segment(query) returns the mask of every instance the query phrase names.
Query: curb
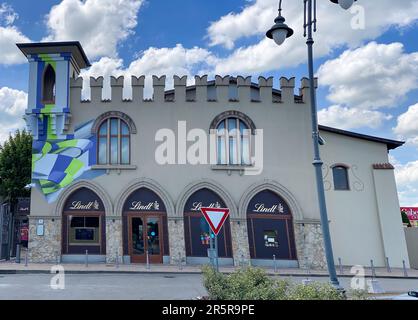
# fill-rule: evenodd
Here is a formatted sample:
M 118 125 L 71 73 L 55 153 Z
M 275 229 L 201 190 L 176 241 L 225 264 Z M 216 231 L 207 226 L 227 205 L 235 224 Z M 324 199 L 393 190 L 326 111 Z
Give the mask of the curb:
M 202 271 L 151 271 L 153 270 L 145 271 L 141 271 L 117 270 L 113 271 L 107 270 L 69 270 L 64 272 L 67 274 L 104 274 L 108 275 L 115 274 L 139 274 L 174 275 L 188 275 L 202 274 Z M 21 274 L 51 274 L 50 270 L 23 270 L 9 269 L 0 270 L 0 275 Z M 314 278 L 327 277 L 327 274 L 303 274 L 281 273 L 272 273 L 271 272 L 267 273 L 270 276 L 285 277 Z M 408 277 L 400 276 L 381 276 L 377 275 L 374 279 L 388 279 L 411 280 L 417 280 L 418 276 L 412 276 Z M 352 278 L 354 275 L 338 275 L 339 278 Z M 373 279 L 373 276 L 367 275 L 364 277 L 367 279 Z M 224 274 L 228 274 L 233 273 L 230 271 L 225 271 Z

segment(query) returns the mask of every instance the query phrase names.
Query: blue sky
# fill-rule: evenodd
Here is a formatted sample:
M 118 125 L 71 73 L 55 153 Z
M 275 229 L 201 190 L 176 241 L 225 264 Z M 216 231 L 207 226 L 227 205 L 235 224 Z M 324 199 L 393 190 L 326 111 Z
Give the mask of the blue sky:
M 265 39 L 264 33 L 270 27 L 277 12 L 277 0 L 238 0 L 218 1 L 196 0 L 46 0 L 31 2 L 24 0 L 0 1 L 0 88 L 0 141 L 16 128 L 24 125 L 21 118 L 26 102 L 28 67 L 25 60 L 14 46 L 15 42 L 33 41 L 80 40 L 94 66 L 83 72 L 84 76 L 106 74 L 167 74 L 169 78 L 175 73 L 191 75 L 207 72 L 211 78 L 216 74 L 252 75 L 255 82 L 259 75 L 274 76 L 276 87 L 281 76 L 295 76 L 298 84 L 301 77 L 306 76 L 306 48 L 302 34 L 302 1 L 283 0 L 283 14 L 296 33 L 280 48 Z M 359 0 L 355 8 L 345 11 L 328 1 L 319 1 L 315 54 L 315 63 L 320 85 L 318 93 L 320 121 L 324 124 L 358 132 L 407 141 L 406 145 L 391 153 L 391 160 L 395 164 L 401 202 L 405 205 L 418 205 L 418 43 L 416 34 L 418 30 L 418 0 L 381 1 Z

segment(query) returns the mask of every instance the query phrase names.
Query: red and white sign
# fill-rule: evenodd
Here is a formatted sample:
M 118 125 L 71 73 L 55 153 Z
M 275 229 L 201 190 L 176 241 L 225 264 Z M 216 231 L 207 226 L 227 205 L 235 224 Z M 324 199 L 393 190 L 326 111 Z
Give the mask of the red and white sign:
M 217 236 L 224 223 L 229 215 L 229 209 L 227 208 L 219 208 L 201 207 L 200 209 L 205 218 L 214 234 Z
M 418 207 L 400 207 L 401 211 L 404 211 L 407 215 L 409 220 L 412 221 L 418 221 Z

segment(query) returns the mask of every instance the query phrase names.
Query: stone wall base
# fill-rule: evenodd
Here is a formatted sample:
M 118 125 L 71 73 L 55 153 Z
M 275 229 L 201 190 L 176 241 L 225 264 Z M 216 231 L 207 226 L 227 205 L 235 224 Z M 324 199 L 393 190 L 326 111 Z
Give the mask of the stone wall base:
M 234 266 L 248 266 L 250 262 L 250 256 L 248 238 L 247 219 L 243 219 L 241 220 L 231 220 L 231 229 L 232 247 L 234 262 Z
M 184 234 L 184 225 L 183 218 L 180 219 L 176 218 L 172 219 L 168 218 L 168 230 L 169 240 L 170 260 L 170 264 L 174 264 L 185 263 L 186 259 L 185 243 Z
M 28 253 L 28 261 L 34 263 L 55 263 L 60 260 L 61 252 L 61 217 L 45 218 L 30 217 L 29 222 L 29 230 Z M 43 219 L 44 231 L 44 235 L 40 236 L 37 235 L 37 227 L 39 219 Z
M 299 268 L 320 269 L 326 269 L 326 264 L 325 253 L 323 244 L 322 229 L 320 223 L 295 223 L 295 236 L 296 246 L 299 264 Z

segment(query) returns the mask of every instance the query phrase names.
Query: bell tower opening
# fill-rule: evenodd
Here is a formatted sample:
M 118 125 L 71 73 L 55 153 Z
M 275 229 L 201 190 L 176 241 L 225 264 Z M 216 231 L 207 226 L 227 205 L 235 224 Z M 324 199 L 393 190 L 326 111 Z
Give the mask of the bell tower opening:
M 42 100 L 44 103 L 53 104 L 55 103 L 56 85 L 56 75 L 54 70 L 50 63 L 48 64 L 45 70 L 43 78 L 43 85 Z

